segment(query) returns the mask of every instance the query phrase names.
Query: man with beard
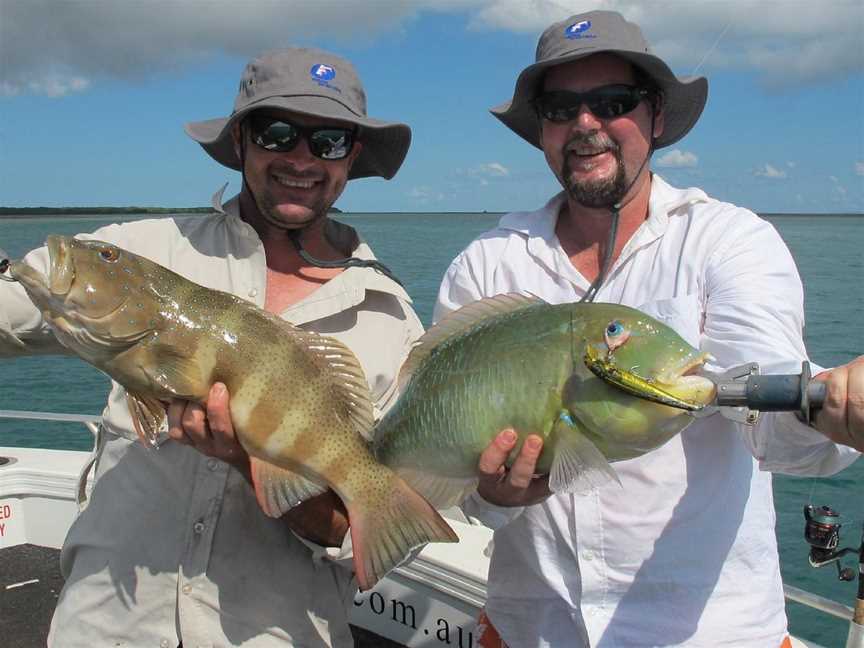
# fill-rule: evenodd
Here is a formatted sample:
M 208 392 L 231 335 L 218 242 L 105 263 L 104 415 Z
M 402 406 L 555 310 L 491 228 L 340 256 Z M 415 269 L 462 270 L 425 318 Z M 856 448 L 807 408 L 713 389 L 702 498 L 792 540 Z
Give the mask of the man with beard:
M 599 11 L 573 16 L 548 28 L 540 38 L 536 61 L 520 74 L 512 101 L 491 111 L 506 125 L 542 152 L 564 190 L 537 211 L 505 214 L 498 227 L 475 240 L 452 262 L 440 288 L 436 319 L 474 300 L 510 292 L 530 293 L 554 304 L 593 300 L 631 305 L 669 324 L 691 344 L 714 355 L 717 370 L 757 360 L 765 373 L 795 373 L 804 359 L 802 287 L 789 252 L 772 226 L 749 211 L 711 199 L 701 189 L 675 189 L 648 169 L 651 152 L 679 141 L 698 120 L 708 95 L 705 78 L 678 79 L 661 59 L 650 53 L 638 27 L 615 13 Z M 512 429 L 503 431 L 481 456 L 479 491 L 463 508 L 496 529 L 479 645 L 518 648 L 596 646 L 692 646 L 779 647 L 788 638 L 776 544 L 770 470 L 802 475 L 833 474 L 853 462 L 858 454 L 825 438 L 851 444 L 864 438 L 861 402 L 864 362 L 860 361 L 827 373 L 829 401 L 810 428 L 790 414 L 764 414 L 756 427 L 737 424 L 717 414 L 699 420 L 662 447 L 639 458 L 613 464 L 621 481 L 575 495 L 550 493 L 546 479 L 532 477 L 543 440 L 529 435 L 509 471 L 504 464 L 517 439 Z M 576 420 L 587 436 L 603 434 Z
M 145 448 L 138 442 L 122 388 L 114 382 L 99 434 L 93 490 L 86 507 L 71 527 L 62 551 L 61 568 L 66 579 L 52 623 L 49 645 L 64 648 L 122 646 L 241 646 L 354 646 L 346 615 L 356 590 L 348 560 L 351 544 L 343 548 L 347 512 L 331 490 L 297 505 L 278 520 L 264 515 L 249 482 L 249 458 L 231 434 L 225 385 L 212 387 L 207 409 L 176 400 L 169 408 L 169 428 L 160 435 L 159 448 Z M 187 125 L 186 131 L 216 161 L 243 174 L 240 195 L 222 203 L 220 191 L 213 199 L 215 213 L 199 218 L 145 220 L 109 226 L 81 238 L 106 240 L 169 267 L 197 283 L 237 295 L 305 329 L 333 336 L 351 349 L 363 368 L 377 416 L 395 400 L 397 371 L 422 328 L 408 296 L 352 228 L 328 218 L 328 212 L 350 179 L 374 176 L 390 179 L 398 170 L 411 143 L 409 126 L 367 118 L 365 92 L 351 63 L 322 50 L 293 48 L 266 52 L 245 66 L 231 116 Z M 0 282 L 0 355 L 47 351 L 54 339 L 38 312 L 17 284 Z M 28 254 L 26 261 L 43 272 L 48 265 L 45 247 Z

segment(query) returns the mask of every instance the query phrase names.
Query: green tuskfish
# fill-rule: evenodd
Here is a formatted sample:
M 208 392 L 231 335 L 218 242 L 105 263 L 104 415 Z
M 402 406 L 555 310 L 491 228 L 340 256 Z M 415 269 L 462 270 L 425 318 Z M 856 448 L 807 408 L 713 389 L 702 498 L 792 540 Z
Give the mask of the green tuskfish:
M 713 400 L 714 386 L 709 379 L 689 374 L 703 365 L 708 356 L 698 352 L 667 326 L 634 309 L 616 304 L 548 304 L 536 298 L 510 294 L 480 300 L 453 312 L 428 331 L 412 351 L 400 374 L 400 398 L 374 429 L 374 456 L 395 470 L 438 508 L 457 504 L 476 487 L 479 455 L 501 429 L 512 427 L 520 438 L 508 461 L 512 462 L 524 438 L 531 433 L 542 435 L 545 443 L 537 465 L 537 474 L 548 474 L 552 492 L 574 492 L 617 478 L 608 463 L 636 457 L 657 448 L 685 428 L 694 419 L 686 410 L 696 410 Z
M 363 436 L 373 425 L 371 399 L 362 369 L 350 350 L 338 341 L 299 328 L 232 295 L 202 287 L 153 262 L 107 243 L 51 235 L 47 241 L 51 267 L 47 277 L 22 262 L 11 263 L 11 276 L 21 284 L 63 345 L 125 387 L 133 423 L 142 441 L 153 443 L 166 415 L 162 402 L 177 398 L 203 403 L 213 382 L 222 381 L 229 389 L 231 418 L 239 441 L 251 457 L 251 470 L 257 498 L 264 512 L 276 518 L 295 504 L 332 487 L 348 510 L 357 579 L 361 589 L 368 589 L 415 548 L 429 542 L 457 542 L 457 536 L 433 508 L 390 469 L 375 460 Z

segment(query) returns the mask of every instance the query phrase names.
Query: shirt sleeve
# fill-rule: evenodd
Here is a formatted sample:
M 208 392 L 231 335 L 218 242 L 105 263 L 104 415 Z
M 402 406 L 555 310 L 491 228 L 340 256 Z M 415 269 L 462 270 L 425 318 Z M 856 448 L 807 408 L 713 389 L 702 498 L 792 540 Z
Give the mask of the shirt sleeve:
M 487 296 L 483 294 L 482 283 L 479 277 L 484 269 L 474 267 L 477 263 L 472 263 L 469 254 L 469 250 L 465 250 L 453 261 L 446 272 L 439 289 L 436 303 L 433 312 L 433 322 L 437 322 L 447 314 L 467 304 Z
M 736 235 L 723 243 L 709 259 L 705 274 L 706 308 L 704 326 L 703 350 L 709 351 L 723 369 L 750 362 L 757 361 L 763 374 L 800 373 L 802 361 L 808 358 L 803 341 L 804 312 L 803 305 L 803 288 L 792 256 L 773 226 L 745 210 L 734 215 Z M 816 430 L 800 422 L 791 413 L 769 413 L 762 415 L 757 426 L 739 425 L 742 437 L 763 470 L 799 475 L 827 475 L 836 473 L 854 461 L 858 455 L 854 450 L 833 443 Z

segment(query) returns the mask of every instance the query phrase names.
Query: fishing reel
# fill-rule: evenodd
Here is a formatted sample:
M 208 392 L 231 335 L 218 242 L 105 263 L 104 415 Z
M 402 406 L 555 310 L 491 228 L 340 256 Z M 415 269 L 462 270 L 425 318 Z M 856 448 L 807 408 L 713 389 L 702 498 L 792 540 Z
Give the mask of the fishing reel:
M 811 505 L 806 505 L 803 510 L 805 521 L 804 535 L 806 542 L 810 545 L 809 562 L 812 567 L 818 568 L 833 563 L 837 566 L 839 580 L 848 582 L 855 579 L 855 569 L 841 567 L 840 558 L 849 553 L 856 553 L 860 550 L 850 547 L 838 549 L 840 542 L 841 516 L 829 506 L 815 507 Z M 862 543 L 862 560 L 864 560 L 864 543 Z

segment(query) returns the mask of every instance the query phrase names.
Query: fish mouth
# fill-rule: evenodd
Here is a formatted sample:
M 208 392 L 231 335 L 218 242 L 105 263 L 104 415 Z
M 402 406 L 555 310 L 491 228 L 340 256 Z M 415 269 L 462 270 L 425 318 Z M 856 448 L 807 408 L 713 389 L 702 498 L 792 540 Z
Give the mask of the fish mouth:
M 677 367 L 667 369 L 655 379 L 647 379 L 617 365 L 613 356 L 602 354 L 591 344 L 586 346 L 584 361 L 589 370 L 606 383 L 639 398 L 687 411 L 699 411 L 714 400 L 716 388 L 713 382 L 697 373 L 709 358 L 711 354 L 704 353 L 688 357 Z

